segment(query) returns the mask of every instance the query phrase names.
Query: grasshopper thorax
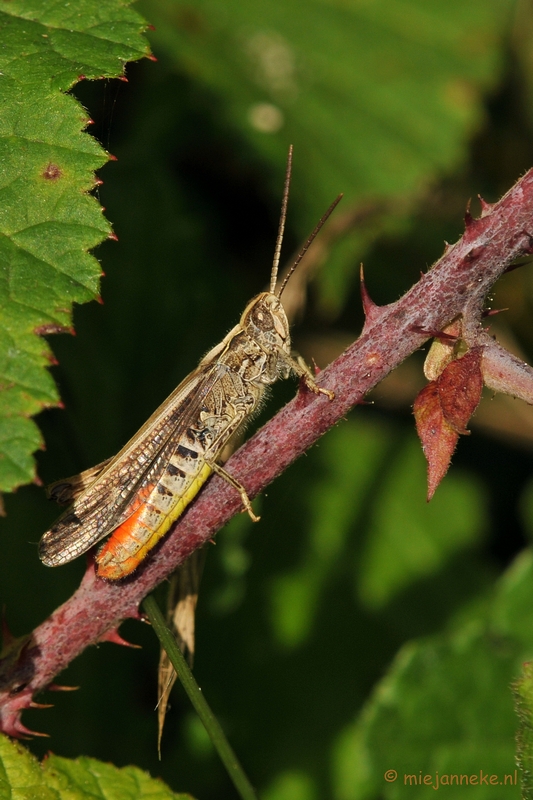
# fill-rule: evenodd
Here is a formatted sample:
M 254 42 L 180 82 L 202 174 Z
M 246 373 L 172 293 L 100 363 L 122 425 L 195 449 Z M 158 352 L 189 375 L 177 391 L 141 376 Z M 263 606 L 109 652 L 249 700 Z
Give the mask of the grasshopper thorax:
M 251 300 L 241 316 L 240 327 L 250 338 L 268 348 L 281 349 L 290 354 L 290 336 L 289 325 L 285 311 L 279 298 L 271 292 L 263 292 Z

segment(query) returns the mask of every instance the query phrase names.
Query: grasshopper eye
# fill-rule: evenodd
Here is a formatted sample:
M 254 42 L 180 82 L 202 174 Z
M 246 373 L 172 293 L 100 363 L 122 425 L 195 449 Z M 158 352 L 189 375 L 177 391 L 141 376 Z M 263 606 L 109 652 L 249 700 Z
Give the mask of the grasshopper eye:
M 268 331 L 274 329 L 274 324 L 271 313 L 262 309 L 261 307 L 257 307 L 253 309 L 251 317 L 252 317 L 252 322 L 262 331 Z

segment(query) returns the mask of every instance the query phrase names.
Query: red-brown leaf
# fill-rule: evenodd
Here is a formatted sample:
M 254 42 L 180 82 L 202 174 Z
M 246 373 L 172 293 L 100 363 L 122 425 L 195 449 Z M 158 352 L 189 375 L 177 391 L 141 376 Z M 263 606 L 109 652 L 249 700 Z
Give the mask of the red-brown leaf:
M 471 348 L 463 357 L 451 362 L 444 370 L 437 380 L 430 383 L 419 393 L 414 404 L 414 411 L 417 430 L 428 464 L 428 501 L 432 497 L 437 487 L 447 471 L 460 434 L 467 433 L 466 426 L 480 399 L 483 384 L 480 365 L 481 365 L 482 347 Z

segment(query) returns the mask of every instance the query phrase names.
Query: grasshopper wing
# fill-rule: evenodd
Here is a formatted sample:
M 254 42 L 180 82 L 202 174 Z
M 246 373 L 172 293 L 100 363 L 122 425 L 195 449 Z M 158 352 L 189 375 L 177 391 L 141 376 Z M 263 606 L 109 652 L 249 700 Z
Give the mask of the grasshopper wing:
M 106 466 L 110 464 L 112 457 L 97 465 L 82 472 L 77 475 L 54 482 L 46 487 L 46 491 L 48 499 L 53 500 L 60 505 L 66 505 L 73 502 L 86 489 L 93 483 Z
M 81 474 L 78 478 L 89 477 L 89 484 L 77 492 L 69 479 L 52 484 L 51 496 L 74 501 L 39 542 L 39 556 L 46 566 L 56 566 L 69 562 L 83 553 L 125 521 L 142 503 L 142 489 L 156 482 L 166 467 L 184 431 L 193 419 L 197 417 L 204 399 L 220 376 L 221 367 L 215 363 L 208 364 L 203 363 L 184 380 L 115 457 Z M 90 472 L 96 476 L 90 481 Z M 53 489 L 62 484 L 63 488 Z

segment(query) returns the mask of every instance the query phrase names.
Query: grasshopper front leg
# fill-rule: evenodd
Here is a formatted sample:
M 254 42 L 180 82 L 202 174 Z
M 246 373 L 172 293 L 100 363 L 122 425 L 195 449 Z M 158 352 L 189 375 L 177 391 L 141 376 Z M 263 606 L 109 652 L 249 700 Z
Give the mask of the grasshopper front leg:
M 328 397 L 330 401 L 334 399 L 335 395 L 333 391 L 327 389 L 319 386 L 314 380 L 314 376 L 310 368 L 305 361 L 302 356 L 295 352 L 294 351 L 287 360 L 293 373 L 295 373 L 298 377 L 303 379 L 308 389 L 316 394 L 322 394 Z

